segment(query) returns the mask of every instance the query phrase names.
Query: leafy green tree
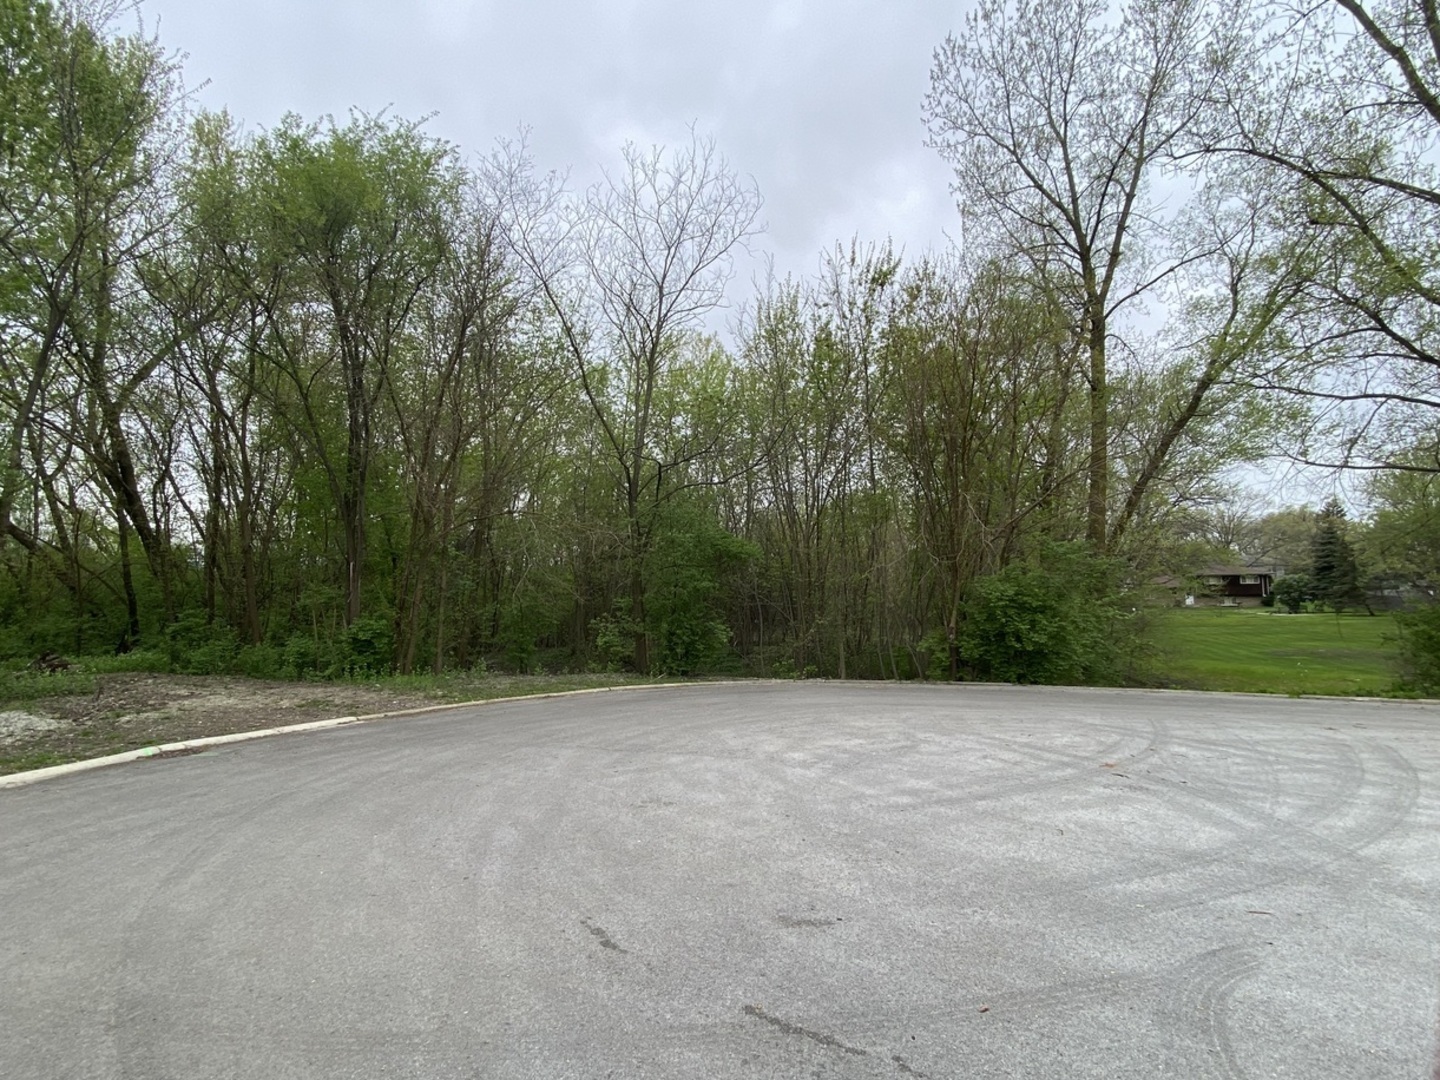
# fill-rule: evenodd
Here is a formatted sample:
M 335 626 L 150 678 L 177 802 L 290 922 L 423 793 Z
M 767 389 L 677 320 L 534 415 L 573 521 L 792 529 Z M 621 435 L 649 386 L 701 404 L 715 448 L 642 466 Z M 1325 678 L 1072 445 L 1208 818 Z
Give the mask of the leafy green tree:
M 1164 325 L 1153 338 L 1130 336 L 1129 345 L 1136 358 L 1113 381 L 1112 422 L 1117 495 L 1122 496 L 1109 528 L 1110 548 L 1118 550 L 1133 528 L 1141 531 L 1126 553 L 1143 558 L 1156 544 L 1154 527 L 1173 514 L 1222 497 L 1224 472 L 1238 463 L 1258 461 L 1273 452 L 1275 436 L 1296 420 L 1276 398 L 1258 393 L 1236 376 L 1270 340 L 1286 317 L 1296 287 L 1273 250 L 1266 213 L 1274 195 L 1267 177 L 1208 177 L 1205 188 L 1187 203 L 1169 228 L 1186 255 L 1185 283 L 1176 286 L 1190 295 L 1183 303 L 1174 302 Z
M 758 494 L 765 512 L 755 517 L 755 533 L 775 584 L 771 625 L 785 628 L 791 653 L 781 662 L 801 671 L 814 666 L 845 677 L 852 672 L 855 654 L 873 645 L 881 656 L 885 544 L 895 514 L 885 451 L 883 411 L 890 368 L 884 359 L 901 264 L 887 246 L 866 249 L 856 244 L 826 254 L 819 281 L 774 283 L 757 304 L 745 341 L 745 358 L 759 379 L 764 405 L 759 422 L 765 432 Z
M 267 402 L 275 398 L 276 371 L 264 362 L 257 338 L 267 309 L 255 266 L 254 200 L 246 185 L 244 147 L 234 123 L 223 114 L 200 114 L 191 126 L 186 156 L 175 171 L 176 223 L 166 241 L 142 261 L 140 279 L 151 321 L 176 344 L 161 372 L 172 426 L 179 444 L 194 451 L 174 455 L 166 476 L 199 545 L 205 622 L 227 621 L 250 647 L 264 641 L 264 610 L 279 552 L 272 558 L 292 469 Z
M 1338 467 L 1415 469 L 1439 467 L 1434 385 L 1440 362 L 1440 173 L 1432 151 L 1440 126 L 1440 36 L 1432 0 L 1339 0 L 1303 5 L 1270 0 L 1216 9 L 1225 46 L 1216 50 L 1218 80 L 1196 146 L 1215 166 L 1269 175 L 1274 185 L 1268 224 L 1293 287 L 1285 317 L 1248 367 L 1252 384 L 1295 396 L 1311 406 L 1306 425 L 1296 427 L 1290 451 L 1301 460 Z
M 725 621 L 727 596 L 757 551 L 756 546 L 719 529 L 709 508 L 700 502 L 670 503 L 658 532 L 655 548 L 647 562 L 648 635 L 657 645 L 656 666 L 665 673 L 687 675 L 716 668 L 729 648 L 731 632 Z
M 1373 521 L 1361 538 L 1359 547 L 1365 562 L 1374 568 L 1383 579 L 1412 586 L 1429 586 L 1440 581 L 1440 475 L 1406 470 L 1378 475 L 1369 486 L 1368 493 L 1374 507 Z
M 1284 508 L 1259 515 L 1250 531 L 1243 553 L 1252 563 L 1270 565 L 1282 571 L 1302 571 L 1309 566 L 1313 538 L 1317 529 L 1318 517 L 1316 510 L 1303 506 Z
M 887 447 L 899 466 L 914 518 L 912 542 L 929 588 L 911 600 L 918 639 L 937 618 L 943 626 L 950 678 L 958 676 L 960 660 L 958 634 L 965 595 L 975 579 L 999 570 L 1022 550 L 1028 537 L 1056 523 L 1052 512 L 1082 477 L 1060 465 L 1076 449 L 1077 418 L 1067 414 L 1068 380 L 1064 317 L 1045 291 L 1002 265 L 991 264 L 971 275 L 960 264 L 922 264 L 903 279 L 901 302 L 887 334 L 888 410 L 881 425 Z
M 447 255 L 447 224 L 459 198 L 461 180 L 452 147 L 425 135 L 417 124 L 356 115 L 344 126 L 319 127 L 291 116 L 253 143 L 254 195 L 265 212 L 258 225 L 265 258 L 261 283 L 278 274 L 288 285 L 265 315 L 272 360 L 290 381 L 294 405 L 287 413 L 323 470 L 331 492 L 343 552 L 345 592 L 344 618 L 347 626 L 361 616 L 374 465 L 380 441 L 376 423 L 422 292 L 435 280 Z M 313 318 L 317 308 L 326 314 L 322 325 Z
M 178 67 L 153 39 L 112 34 L 121 3 L 6 4 L 0 10 L 0 63 L 4 70 L 5 118 L 0 125 L 0 236 L 0 365 L 6 378 L 7 468 L 0 482 L 0 529 L 35 556 L 56 549 L 68 564 L 77 605 L 83 590 L 85 544 L 75 531 L 88 506 L 105 505 L 115 522 L 129 641 L 140 634 L 140 602 L 130 556 L 131 537 L 138 539 L 151 573 L 162 589 L 164 617 L 173 616 L 171 537 L 136 445 L 136 430 L 146 425 L 145 402 L 154 375 L 168 357 L 173 341 L 153 338 L 134 286 L 138 264 L 164 240 L 170 208 L 162 180 L 176 147 L 170 120 L 179 105 Z M 48 522 L 22 526 L 15 513 L 25 478 L 31 503 L 48 511 Z M 86 462 L 87 474 L 73 468 L 72 453 Z
M 562 419 L 550 406 L 569 386 L 562 353 L 550 326 L 537 325 L 538 305 L 525 296 L 496 212 L 471 184 L 446 219 L 446 254 L 433 280 L 416 298 L 409 345 L 399 354 L 387 385 L 388 423 L 392 424 L 401 491 L 409 509 L 404 537 L 393 555 L 396 661 L 403 674 L 413 670 L 423 644 L 431 649 L 431 667 L 438 671 L 444 662 L 452 603 L 450 570 L 457 543 L 465 543 L 482 564 L 483 607 L 497 615 L 511 570 L 497 546 L 498 525 L 526 495 L 537 498 L 536 475 L 561 439 Z M 538 615 L 552 609 L 551 590 L 529 587 L 522 591 L 535 602 L 508 604 L 519 609 L 492 620 L 486 636 L 500 640 L 517 667 L 528 669 L 538 629 L 555 621 Z

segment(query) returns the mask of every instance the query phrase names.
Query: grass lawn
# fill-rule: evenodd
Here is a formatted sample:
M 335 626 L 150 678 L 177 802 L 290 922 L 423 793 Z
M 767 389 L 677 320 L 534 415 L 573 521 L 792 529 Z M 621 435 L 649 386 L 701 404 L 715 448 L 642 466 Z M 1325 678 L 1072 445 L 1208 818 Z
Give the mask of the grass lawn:
M 1253 608 L 1224 609 L 1199 608 L 1166 610 L 1156 619 L 1152 640 L 1157 650 L 1156 669 L 1162 685 L 1209 690 L 1297 694 L 1369 696 L 1393 693 L 1396 680 L 1395 621 L 1387 615 L 1288 614 Z

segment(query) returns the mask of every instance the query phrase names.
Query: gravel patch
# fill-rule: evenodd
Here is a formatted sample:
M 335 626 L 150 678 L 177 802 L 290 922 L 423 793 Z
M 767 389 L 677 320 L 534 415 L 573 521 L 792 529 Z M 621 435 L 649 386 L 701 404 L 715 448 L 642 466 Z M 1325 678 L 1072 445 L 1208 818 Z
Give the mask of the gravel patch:
M 62 726 L 62 721 L 52 717 L 39 716 L 21 711 L 0 711 L 0 739 L 9 739 L 24 734 L 54 730 Z

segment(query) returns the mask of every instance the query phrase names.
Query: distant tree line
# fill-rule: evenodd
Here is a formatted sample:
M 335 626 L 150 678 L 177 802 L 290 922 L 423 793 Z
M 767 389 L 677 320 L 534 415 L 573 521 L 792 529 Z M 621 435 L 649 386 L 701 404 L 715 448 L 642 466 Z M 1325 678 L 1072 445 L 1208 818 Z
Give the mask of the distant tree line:
M 287 119 L 260 133 L 191 107 L 177 60 L 150 37 L 118 30 L 123 6 L 102 0 L 0 1 L 0 652 L 165 648 L 179 667 L 293 675 L 533 666 L 1096 682 L 1124 678 L 1134 659 L 1133 589 L 1189 557 L 1185 524 L 1224 493 L 1226 468 L 1273 453 L 1380 470 L 1399 515 L 1421 504 L 1404 492 L 1440 471 L 1435 419 L 1436 181 L 1425 148 L 1438 122 L 1439 33 L 1429 4 L 1335 2 L 1291 18 L 1283 4 L 1221 5 L 1195 0 L 985 2 L 937 53 L 924 110 L 932 144 L 954 166 L 965 250 L 903 261 L 885 243 L 836 245 L 813 277 L 768 281 L 747 301 L 733 342 L 709 333 L 737 248 L 756 237 L 761 197 L 702 136 L 670 150 L 628 146 L 608 180 L 580 193 L 535 170 L 521 141 L 471 161 L 404 118 Z

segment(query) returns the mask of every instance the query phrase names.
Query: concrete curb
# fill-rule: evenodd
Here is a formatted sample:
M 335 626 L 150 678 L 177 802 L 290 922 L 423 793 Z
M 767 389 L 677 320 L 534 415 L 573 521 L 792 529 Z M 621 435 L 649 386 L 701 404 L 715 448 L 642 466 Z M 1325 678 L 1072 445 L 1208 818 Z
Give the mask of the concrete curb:
M 695 686 L 732 685 L 752 680 L 728 680 L 721 682 L 661 683 L 599 687 L 442 704 L 371 714 L 343 717 L 213 736 L 146 747 L 111 755 L 0 776 L 0 790 L 149 758 L 196 752 L 214 746 L 252 741 L 282 735 L 321 731 L 357 724 L 517 702 L 613 692 L 681 688 Z

